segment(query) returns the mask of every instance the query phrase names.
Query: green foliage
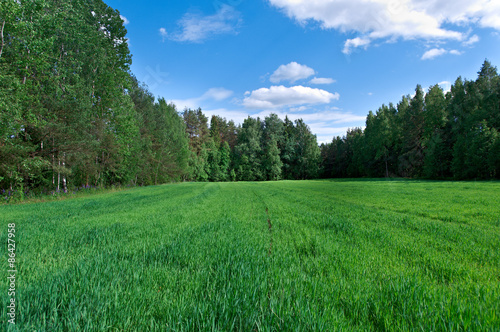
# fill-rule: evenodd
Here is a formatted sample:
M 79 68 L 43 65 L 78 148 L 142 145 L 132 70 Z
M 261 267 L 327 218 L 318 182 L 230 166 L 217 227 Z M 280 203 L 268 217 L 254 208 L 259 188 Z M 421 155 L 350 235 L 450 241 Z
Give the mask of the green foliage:
M 259 118 L 255 119 L 248 117 L 243 123 L 238 135 L 238 142 L 235 148 L 236 161 L 235 162 L 235 167 L 237 171 L 237 179 L 245 181 L 255 181 L 264 180 L 264 171 L 262 164 L 263 148 L 261 144 L 263 132 L 263 124 Z
M 271 180 L 281 180 L 283 162 L 282 164 L 280 157 L 276 138 L 272 137 L 266 144 L 264 163 L 266 174 L 266 179 Z
M 4 40 L 0 58 L 0 179 L 0 189 L 12 188 L 22 183 L 27 190 L 67 190 L 84 185 L 142 184 L 163 183 L 182 178 L 186 175 L 189 150 L 183 121 L 173 105 L 169 105 L 163 100 L 155 101 L 146 88 L 141 86 L 129 73 L 131 61 L 123 22 L 118 12 L 100 0 L 63 2 L 51 0 L 30 1 L 2 1 L 0 15 L 0 24 L 3 28 Z
M 457 79 L 447 96 L 438 85 L 430 86 L 427 95 L 419 84 L 413 97 L 406 96 L 395 106 L 390 104 L 368 114 L 365 129 L 349 129 L 346 136 L 318 147 L 317 140 L 303 120 L 280 119 L 276 114 L 270 114 L 264 120 L 249 118 L 239 125 L 215 115 L 209 121 L 200 108 L 196 110 L 185 109 L 180 116 L 175 106 L 161 98 L 157 100 L 130 73 L 131 58 L 126 37 L 127 32 L 119 13 L 101 0 L 71 1 L 42 0 L 24 1 L 5 0 L 0 3 L 0 27 L 3 37 L 0 52 L 0 189 L 13 189 L 22 184 L 27 191 L 67 191 L 81 186 L 146 185 L 188 180 L 201 181 L 304 179 L 335 177 L 391 176 L 465 179 L 469 178 L 490 179 L 500 177 L 499 139 L 500 121 L 500 78 L 495 67 L 485 61 L 475 81 Z
M 224 141 L 221 146 L 219 151 L 220 159 L 220 169 L 221 175 L 220 179 L 223 181 L 231 181 L 230 173 L 231 157 L 231 150 L 228 142 Z
M 500 161 L 498 146 L 498 133 L 500 129 L 500 78 L 495 67 L 485 60 L 476 81 L 463 80 L 459 77 L 445 96 L 443 90 L 437 85 L 430 87 L 426 95 L 419 84 L 413 97 L 404 96 L 396 107 L 383 105 L 375 114 L 368 112 L 365 131 L 348 131 L 347 136 L 343 138 L 334 138 L 333 143 L 322 145 L 322 177 L 396 176 L 420 178 L 492 179 L 499 178 Z
M 6 223 L 16 223 L 16 248 L 19 259 L 16 289 L 16 327 L 23 331 L 175 330 L 180 331 L 236 330 L 351 331 L 446 331 L 495 331 L 500 325 L 500 284 L 499 220 L 500 188 L 498 182 L 455 182 L 339 180 L 335 181 L 289 181 L 258 183 L 184 183 L 149 187 L 43 203 L 0 206 L 0 214 Z M 7 282 L 0 283 L 1 303 L 9 300 Z M 6 304 L 0 307 L 0 323 L 7 326 Z M 7 244 L 7 231 L 0 231 L 0 241 Z

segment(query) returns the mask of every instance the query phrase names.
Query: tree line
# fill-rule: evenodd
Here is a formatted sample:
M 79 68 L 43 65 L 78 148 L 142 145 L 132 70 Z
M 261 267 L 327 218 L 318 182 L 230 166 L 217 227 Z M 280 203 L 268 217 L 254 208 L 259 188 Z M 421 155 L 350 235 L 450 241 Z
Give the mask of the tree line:
M 0 189 L 49 189 L 63 191 L 80 186 L 120 184 L 159 183 L 175 178 L 184 173 L 187 162 L 188 149 L 182 122 L 174 107 L 162 99 L 155 101 L 150 94 L 139 88 L 140 84 L 130 73 L 131 58 L 126 37 L 126 30 L 119 13 L 100 0 L 33 0 L 27 1 L 5 0 L 0 3 L 1 46 L 0 51 L 0 107 L 1 111 L 0 142 Z
M 365 129 L 355 128 L 348 131 L 345 137 L 335 137 L 331 143 L 321 145 L 322 165 L 322 177 L 397 177 L 443 179 L 500 179 L 500 78 L 495 67 L 486 59 L 479 72 L 476 80 L 463 80 L 460 76 L 451 87 L 450 91 L 445 93 L 439 85 L 434 85 L 425 93 L 419 84 L 416 88 L 414 96 L 407 95 L 397 104 L 383 105 L 374 113 L 370 111 L 367 117 Z
M 65 191 L 80 187 L 120 185 L 146 185 L 185 180 L 208 181 L 254 180 L 314 178 L 319 174 L 319 149 L 315 137 L 303 121 L 283 121 L 272 115 L 263 120 L 250 118 L 238 126 L 219 117 L 212 117 L 210 123 L 200 110 L 185 110 L 179 113 L 175 106 L 161 98 L 157 99 L 129 72 L 132 59 L 128 46 L 124 24 L 118 12 L 100 0 L 34 0 L 26 1 L 6 0 L 0 3 L 0 190 Z
M 476 81 L 458 79 L 446 95 L 438 85 L 431 87 L 426 94 L 419 85 L 414 96 L 405 96 L 396 106 L 390 104 L 368 114 L 365 129 L 350 129 L 345 137 L 335 137 L 331 143 L 318 146 L 316 137 L 302 120 L 281 119 L 273 113 L 263 119 L 249 117 L 239 125 L 218 116 L 206 117 L 201 109 L 178 111 L 175 106 L 161 98 L 156 98 L 130 72 L 132 57 L 128 47 L 124 23 L 118 12 L 100 0 L 32 0 L 28 1 L 4 0 L 0 5 L 0 190 L 67 191 L 77 187 L 123 185 L 147 185 L 178 181 L 213 181 L 303 179 L 338 177 L 387 176 L 442 178 L 498 178 L 500 165 L 499 113 L 500 80 L 496 69 L 486 60 Z
M 208 127 L 208 118 L 199 110 L 184 110 L 183 115 L 188 135 L 191 156 L 189 160 L 190 179 L 198 181 L 259 181 L 289 179 L 311 179 L 319 176 L 320 168 L 320 151 L 317 141 L 316 136 L 312 134 L 310 128 L 300 119 L 293 122 L 286 117 L 283 121 L 275 114 L 271 114 L 263 119 L 249 117 L 240 125 L 236 126 L 232 120 L 228 121 L 218 116 L 212 116 Z

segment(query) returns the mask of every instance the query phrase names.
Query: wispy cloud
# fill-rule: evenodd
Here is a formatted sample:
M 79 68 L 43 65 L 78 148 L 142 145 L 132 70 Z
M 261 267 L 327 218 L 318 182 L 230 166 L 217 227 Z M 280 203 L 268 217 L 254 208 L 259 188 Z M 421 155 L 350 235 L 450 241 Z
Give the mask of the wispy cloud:
M 331 78 L 319 78 L 315 77 L 308 82 L 311 84 L 322 85 L 326 85 L 335 83 L 337 81 Z
M 177 23 L 179 30 L 169 35 L 169 38 L 175 41 L 186 42 L 200 43 L 215 36 L 223 34 L 238 34 L 238 27 L 242 24 L 241 14 L 231 6 L 224 5 L 213 15 L 205 16 L 193 13 L 187 13 Z
M 229 98 L 233 95 L 233 91 L 224 88 L 218 87 L 216 88 L 211 88 L 205 92 L 202 96 L 198 97 L 185 99 L 171 100 L 179 109 L 189 108 L 190 109 L 196 109 L 203 106 L 204 102 L 209 101 L 215 101 L 219 102 L 225 100 Z
M 474 35 L 462 43 L 464 47 L 465 46 L 471 46 L 476 43 L 480 41 L 480 39 L 478 35 Z
M 227 99 L 233 95 L 233 91 L 225 89 L 226 88 L 211 88 L 206 92 L 198 99 L 203 100 L 211 99 L 217 101 L 221 101 Z
M 159 33 L 161 37 L 162 36 L 163 41 L 168 37 L 168 33 L 165 28 L 164 29 L 163 27 L 159 29 Z

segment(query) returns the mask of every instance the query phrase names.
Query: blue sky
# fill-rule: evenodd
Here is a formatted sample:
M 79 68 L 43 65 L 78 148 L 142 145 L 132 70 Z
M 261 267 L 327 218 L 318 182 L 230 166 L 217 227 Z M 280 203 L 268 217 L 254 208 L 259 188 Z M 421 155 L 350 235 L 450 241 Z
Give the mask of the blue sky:
M 419 83 L 425 90 L 438 82 L 446 91 L 457 76 L 474 80 L 485 58 L 500 67 L 500 0 L 262 0 L 156 1 L 104 0 L 108 5 L 119 10 L 125 21 L 133 60 L 132 71 L 140 81 L 145 82 L 154 95 L 175 103 L 179 109 L 201 107 L 207 117 L 216 114 L 239 123 L 249 115 L 262 117 L 274 112 L 283 118 L 287 115 L 292 119 L 302 118 L 317 136 L 319 142 L 330 142 L 334 136 L 345 135 L 347 128 L 363 127 L 368 112 L 390 102 L 397 103 L 403 95 L 412 94 Z

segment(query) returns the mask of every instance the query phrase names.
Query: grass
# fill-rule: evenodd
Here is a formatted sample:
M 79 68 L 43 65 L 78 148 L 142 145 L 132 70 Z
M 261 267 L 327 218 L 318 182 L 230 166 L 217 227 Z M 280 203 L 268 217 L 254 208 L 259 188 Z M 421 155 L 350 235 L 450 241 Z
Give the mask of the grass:
M 16 286 L 17 315 L 15 328 L 7 324 L 7 263 L 5 258 L 0 287 L 2 328 L 23 331 L 213 331 L 217 330 L 266 331 L 283 330 L 316 331 L 499 331 L 500 324 L 500 182 L 443 182 L 340 180 L 336 181 L 290 181 L 259 183 L 188 183 L 142 188 L 53 202 L 0 206 L 1 219 L 0 242 L 7 248 L 7 223 L 16 223 L 16 256 L 18 267 Z

